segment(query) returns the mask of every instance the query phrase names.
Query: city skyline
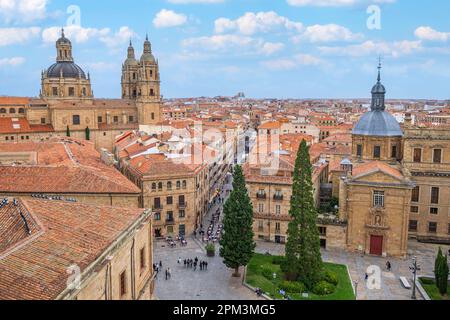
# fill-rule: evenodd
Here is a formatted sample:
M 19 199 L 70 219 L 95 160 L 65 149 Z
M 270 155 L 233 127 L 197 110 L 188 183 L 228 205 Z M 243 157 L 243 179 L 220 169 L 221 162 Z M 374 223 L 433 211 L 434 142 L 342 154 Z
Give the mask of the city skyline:
M 301 0 L 271 1 L 247 1 L 243 4 L 232 0 L 170 0 L 117 2 L 105 7 L 100 3 L 90 3 L 86 1 L 63 1 L 53 2 L 42 0 L 27 2 L 12 0 L 0 3 L 0 76 L 1 80 L 0 95 L 25 96 L 38 96 L 41 72 L 55 61 L 54 44 L 62 26 L 73 43 L 75 62 L 91 75 L 94 95 L 99 98 L 119 98 L 121 66 L 125 59 L 128 42 L 132 40 L 138 59 L 141 55 L 145 34 L 149 35 L 155 57 L 159 60 L 162 77 L 162 94 L 167 98 L 210 96 L 231 96 L 241 91 L 251 98 L 334 99 L 369 98 L 368 89 L 376 79 L 376 66 L 380 55 L 383 61 L 383 81 L 388 87 L 387 99 L 449 99 L 447 85 L 450 74 L 449 54 L 450 28 L 445 16 L 450 6 L 447 1 L 438 1 L 432 8 L 423 1 L 407 2 L 401 0 L 353 1 L 324 1 L 314 2 Z M 376 8 L 380 9 L 380 30 L 376 25 Z M 372 31 L 366 23 L 374 23 Z

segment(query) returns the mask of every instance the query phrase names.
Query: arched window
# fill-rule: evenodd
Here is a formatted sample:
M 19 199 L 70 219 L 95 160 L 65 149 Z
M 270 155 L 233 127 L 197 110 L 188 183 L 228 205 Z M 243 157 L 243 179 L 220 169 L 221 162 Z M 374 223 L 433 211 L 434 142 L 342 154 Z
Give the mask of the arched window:
M 154 96 L 155 95 L 154 90 L 155 89 L 150 89 L 150 96 Z
M 25 109 L 23 108 L 19 108 L 18 113 L 20 114 L 24 114 L 25 113 Z
M 172 182 L 170 181 L 168 182 L 167 183 L 167 188 L 168 190 L 172 190 Z
M 4 114 L 8 111 L 4 108 L 1 108 L 0 110 L 0 114 Z
M 178 181 L 176 183 L 176 188 L 179 189 L 181 188 L 181 183 L 182 182 Z
M 160 182 L 158 184 L 158 189 L 161 190 L 163 189 L 163 184 L 164 183 Z
M 152 183 L 152 191 L 156 191 L 156 183 Z
M 187 188 L 187 182 L 188 181 L 184 180 L 182 182 L 182 188 L 185 189 Z
M 9 113 L 11 114 L 15 114 L 16 113 L 16 109 L 12 108 L 10 108 Z

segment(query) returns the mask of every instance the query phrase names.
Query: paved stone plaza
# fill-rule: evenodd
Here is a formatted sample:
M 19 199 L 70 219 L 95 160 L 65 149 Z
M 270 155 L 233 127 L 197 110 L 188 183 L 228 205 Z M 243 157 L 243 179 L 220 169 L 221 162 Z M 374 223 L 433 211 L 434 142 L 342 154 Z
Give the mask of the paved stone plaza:
M 156 242 L 155 253 L 155 262 L 163 261 L 163 271 L 168 267 L 172 270 L 172 279 L 165 281 L 164 272 L 160 272 L 156 284 L 156 295 L 158 299 L 165 300 L 252 300 L 257 298 L 254 293 L 242 285 L 242 279 L 231 278 L 232 271 L 224 266 L 221 257 L 207 258 L 205 252 L 199 242 L 189 239 L 187 247 L 168 248 L 165 242 Z M 412 283 L 412 276 L 409 268 L 412 256 L 417 255 L 421 271 L 417 274 L 424 275 L 433 275 L 434 261 L 438 245 L 423 244 L 411 241 L 409 245 L 411 256 L 406 259 L 390 258 L 389 259 L 355 254 L 344 251 L 333 251 L 323 250 L 322 254 L 325 261 L 348 265 L 352 281 L 358 280 L 358 300 L 410 300 L 411 290 L 404 289 L 400 282 L 399 277 L 404 276 Z M 381 289 L 368 289 L 365 282 L 365 274 L 368 267 L 373 265 L 378 266 L 381 271 Z M 197 257 L 201 260 L 209 262 L 208 271 L 202 271 L 184 268 L 183 264 L 178 265 L 177 260 L 180 256 L 181 260 Z M 279 254 L 284 252 L 284 246 L 265 242 L 258 242 L 257 252 L 264 253 Z M 392 271 L 388 273 L 384 265 L 388 259 L 392 265 Z M 450 249 L 447 245 L 441 247 L 446 250 Z M 420 293 L 416 296 L 421 299 Z

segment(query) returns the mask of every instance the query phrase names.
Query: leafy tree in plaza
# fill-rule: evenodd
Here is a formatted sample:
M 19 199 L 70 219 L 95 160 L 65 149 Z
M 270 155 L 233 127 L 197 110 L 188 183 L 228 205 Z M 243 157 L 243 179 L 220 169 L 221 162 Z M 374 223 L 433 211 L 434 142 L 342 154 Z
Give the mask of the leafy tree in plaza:
M 66 136 L 69 137 L 71 136 L 70 129 L 68 125 L 67 124 L 66 132 Z
M 435 271 L 434 269 L 435 275 L 436 285 L 439 291 L 442 295 L 446 295 L 448 290 L 448 283 L 449 269 L 448 265 L 447 256 L 443 254 L 441 248 L 439 248 L 438 254 L 435 261 Z
M 223 225 L 224 233 L 220 243 L 220 255 L 223 259 L 225 265 L 230 268 L 235 269 L 233 277 L 240 277 L 239 270 L 239 266 L 246 266 L 250 261 L 253 255 L 256 245 L 253 239 L 254 235 L 252 226 L 253 224 L 253 207 L 248 194 L 243 173 L 241 166 L 236 166 L 234 170 L 233 181 L 233 190 L 229 198 L 224 205 L 224 214 Z
M 318 213 L 315 204 L 313 192 L 312 173 L 312 166 L 310 160 L 309 149 L 304 139 L 300 145 L 298 152 L 294 170 L 290 214 L 292 220 L 289 225 L 288 230 L 288 237 L 286 247 L 286 262 L 282 269 L 290 280 L 296 276 L 299 281 L 303 282 L 308 289 L 312 289 L 315 284 L 322 279 L 323 264 L 320 251 L 320 241 L 319 232 L 316 224 Z
M 89 127 L 86 127 L 85 132 L 86 140 L 90 140 L 90 131 Z

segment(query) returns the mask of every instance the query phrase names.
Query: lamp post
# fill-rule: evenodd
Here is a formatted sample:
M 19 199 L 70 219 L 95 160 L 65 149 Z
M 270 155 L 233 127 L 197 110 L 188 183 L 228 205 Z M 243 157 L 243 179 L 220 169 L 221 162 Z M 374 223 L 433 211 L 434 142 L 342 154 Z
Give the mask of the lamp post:
M 417 271 L 421 271 L 420 266 L 417 265 L 417 258 L 418 257 L 414 256 L 412 262 L 412 266 L 410 266 L 410 269 L 413 274 L 413 289 L 411 299 L 415 300 L 417 299 L 416 294 L 416 283 Z
M 354 281 L 355 293 L 355 299 L 357 299 L 358 293 L 358 282 L 359 284 L 358 280 L 356 280 Z

